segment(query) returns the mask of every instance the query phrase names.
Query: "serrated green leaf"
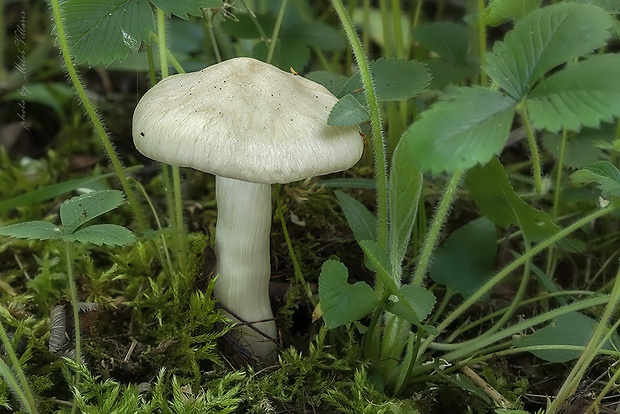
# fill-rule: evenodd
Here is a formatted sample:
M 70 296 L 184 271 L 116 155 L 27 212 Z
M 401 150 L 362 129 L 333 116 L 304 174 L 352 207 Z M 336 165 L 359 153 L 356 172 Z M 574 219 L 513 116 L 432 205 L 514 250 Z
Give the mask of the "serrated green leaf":
M 520 101 L 535 83 L 550 70 L 578 56 L 583 55 L 603 46 L 609 37 L 613 22 L 610 15 L 599 7 L 579 4 L 562 2 L 532 12 L 516 23 L 514 29 L 506 35 L 504 41 L 495 43 L 492 52 L 487 53 L 487 64 L 484 69 L 495 82 L 516 100 Z
M 202 16 L 202 8 L 222 7 L 222 1 L 215 2 L 212 0 L 150 0 L 156 7 L 163 11 L 166 15 L 170 16 L 172 14 L 185 20 L 189 19 L 188 15 L 198 16 Z
M 338 93 L 346 82 L 348 78 L 342 75 L 325 71 L 313 71 L 315 72 L 310 72 L 305 75 L 305 79 L 306 78 L 322 85 L 327 89 L 334 95 Z
M 357 241 L 359 242 L 363 240 L 376 240 L 377 236 L 377 221 L 374 215 L 361 203 L 352 197 L 340 191 L 336 190 L 334 192 L 343 211 L 351 229 L 353 232 Z
M 620 197 L 620 172 L 616 166 L 607 161 L 600 161 L 592 164 L 571 174 L 570 178 L 573 183 L 578 183 L 582 184 L 594 182 L 601 191 L 602 198 L 611 199 Z
M 58 227 L 51 223 L 43 221 L 29 221 L 31 222 L 18 223 L 0 228 L 0 236 L 37 240 L 45 240 L 58 239 L 62 237 L 62 232 Z
M 538 346 L 567 345 L 586 346 L 592 337 L 598 323 L 597 321 L 579 312 L 570 312 L 557 317 L 548 325 L 530 335 L 524 336 L 514 342 L 514 345 L 519 348 L 523 347 Z M 578 358 L 582 352 L 581 350 L 542 350 L 530 351 L 531 353 L 544 360 L 551 362 L 560 363 L 569 361 Z M 606 342 L 602 349 L 613 350 L 610 342 Z
M 611 122 L 614 117 L 620 116 L 620 54 L 607 54 L 594 56 L 571 65 L 543 80 L 529 93 L 526 103 L 529 114 L 535 127 L 555 132 L 563 128 L 578 131 L 582 126 L 593 127 L 598 127 L 601 121 Z
M 399 273 L 394 276 L 400 279 L 400 269 L 410 238 L 415 221 L 422 187 L 423 177 L 421 173 L 411 162 L 406 146 L 406 141 L 400 140 L 393 155 L 390 175 L 389 196 L 389 203 L 390 223 L 388 237 L 388 250 L 393 271 Z
M 372 311 L 374 307 L 373 303 L 376 299 L 376 295 L 371 287 L 364 282 L 357 282 L 352 285 L 347 282 L 348 276 L 348 271 L 345 265 L 335 260 L 328 260 L 323 265 L 319 279 L 319 298 L 325 324 L 328 329 L 333 329 L 339 326 L 356 321 L 365 316 Z
M 433 293 L 421 286 L 411 285 L 403 285 L 399 290 L 402 296 L 406 299 L 406 304 L 399 300 L 391 303 L 391 305 L 385 309 L 409 321 L 416 320 L 422 321 L 427 318 L 436 303 L 436 299 Z
M 440 246 L 435 254 L 433 262 L 429 270 L 429 275 L 434 281 L 447 287 L 451 294 L 459 294 L 465 298 L 469 298 L 479 288 L 494 275 L 497 250 L 497 238 L 495 226 L 488 218 L 481 217 L 466 224 L 452 233 L 444 243 Z
M 423 46 L 449 62 L 456 63 L 461 63 L 465 62 L 469 45 L 469 34 L 468 30 L 465 26 L 450 22 L 433 22 L 435 23 L 424 24 L 420 25 L 413 30 L 412 34 L 413 38 Z
M 99 216 L 120 206 L 124 201 L 123 193 L 117 190 L 105 190 L 88 193 L 83 195 L 77 196 L 63 202 L 60 208 L 60 217 L 64 232 L 68 235 L 75 231 L 79 227 L 85 223 Z
M 71 242 L 90 243 L 101 246 L 101 245 L 114 246 L 125 246 L 134 243 L 136 240 L 136 236 L 129 230 L 121 226 L 113 224 L 97 224 L 80 229 L 65 238 L 66 240 Z
M 617 0 L 571 0 L 577 3 L 586 4 L 597 6 L 611 13 L 620 13 L 620 2 Z
M 389 59 L 381 58 L 370 63 L 370 70 L 372 74 L 376 95 L 377 101 L 393 101 L 406 100 L 416 96 L 423 91 L 428 85 L 430 81 L 430 76 L 423 63 L 413 60 L 389 58 Z M 365 103 L 365 98 L 363 94 L 363 87 L 359 71 L 349 79 L 337 96 L 341 97 L 347 94 L 352 94 Z
M 140 0 L 68 0 L 60 4 L 62 17 L 66 27 L 67 37 L 73 56 L 77 63 L 86 63 L 93 65 L 101 63 L 107 65 L 116 60 L 122 60 L 130 51 L 135 51 L 141 42 L 148 40 L 149 32 L 154 31 L 154 23 L 153 12 L 148 1 Z
M 437 172 L 463 170 L 470 168 L 477 164 L 487 163 L 493 156 L 500 153 L 508 137 L 516 105 L 515 101 L 499 92 L 479 87 L 459 88 L 456 97 L 449 101 L 440 101 L 423 113 L 420 119 L 412 124 L 403 135 L 403 139 L 407 141 L 410 157 L 421 170 Z
M 328 117 L 327 124 L 331 126 L 345 127 L 348 126 L 357 125 L 368 120 L 370 117 L 368 110 L 354 97 L 350 94 L 347 94 L 336 103 L 332 108 Z
M 471 196 L 482 213 L 498 225 L 504 227 L 514 224 L 519 226 L 527 240 L 536 241 L 544 239 L 559 231 L 559 227 L 554 223 L 548 214 L 529 205 L 518 196 L 514 190 L 502 165 L 498 159 L 494 158 L 488 164 L 471 169 L 466 178 L 466 184 Z
M 492 0 L 487 7 L 483 15 L 483 18 L 486 23 L 491 26 L 497 26 L 509 20 L 519 20 L 540 6 L 541 0 Z

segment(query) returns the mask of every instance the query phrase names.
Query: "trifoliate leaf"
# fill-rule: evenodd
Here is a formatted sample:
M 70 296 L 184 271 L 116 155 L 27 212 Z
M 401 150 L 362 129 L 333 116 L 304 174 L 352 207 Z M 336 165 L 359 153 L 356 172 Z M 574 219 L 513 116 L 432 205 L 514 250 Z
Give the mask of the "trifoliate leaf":
M 345 127 L 348 126 L 357 125 L 368 120 L 370 117 L 368 110 L 354 97 L 350 94 L 347 94 L 336 103 L 332 108 L 328 117 L 327 124 L 333 126 Z
M 423 113 L 420 119 L 413 123 L 403 135 L 402 139 L 406 140 L 409 154 L 414 163 L 422 170 L 435 172 L 464 170 L 479 164 L 485 164 L 495 155 L 500 153 L 508 137 L 516 105 L 515 101 L 500 92 L 479 87 L 472 88 L 460 88 L 455 98 L 449 101 L 440 101 Z
M 616 166 L 607 161 L 600 161 L 592 164 L 571 174 L 570 178 L 573 183 L 579 183 L 581 184 L 595 182 L 600 190 L 603 198 L 608 199 L 616 198 L 620 197 L 620 172 Z
M 31 221 L 29 222 L 19 223 L 0 228 L 0 236 L 4 236 L 34 240 L 43 240 L 58 239 L 62 237 L 62 232 L 58 227 L 51 223 L 43 221 Z
M 101 63 L 107 65 L 114 61 L 126 57 L 129 51 L 136 52 L 141 42 L 148 40 L 149 32 L 154 31 L 154 23 L 153 12 L 148 1 L 142 0 L 68 0 L 60 3 L 62 17 L 65 24 L 68 42 L 73 56 L 77 63 L 86 63 L 93 65 Z
M 620 54 L 597 55 L 569 66 L 545 79 L 530 92 L 526 101 L 529 114 L 535 127 L 552 131 L 557 131 L 561 129 L 578 130 L 583 126 L 597 128 L 601 121 L 611 122 L 614 117 L 620 116 Z
M 77 196 L 63 202 L 60 208 L 60 216 L 63 229 L 66 234 L 70 234 L 83 224 L 101 215 L 118 207 L 124 202 L 123 193 L 117 190 L 104 190 L 88 193 L 83 195 Z
M 487 64 L 484 69 L 495 82 L 516 100 L 520 101 L 529 90 L 548 71 L 572 59 L 604 46 L 606 41 L 611 36 L 610 30 L 613 25 L 613 21 L 608 13 L 599 7 L 574 3 L 562 2 L 532 12 L 516 23 L 514 28 L 505 37 L 504 41 L 495 43 L 492 52 L 487 53 Z
M 112 224 L 99 224 L 83 228 L 76 231 L 66 238 L 66 240 L 72 242 L 76 241 L 82 243 L 92 243 L 97 245 L 118 246 L 123 246 L 131 244 L 136 241 L 135 235 L 129 230 L 121 226 Z

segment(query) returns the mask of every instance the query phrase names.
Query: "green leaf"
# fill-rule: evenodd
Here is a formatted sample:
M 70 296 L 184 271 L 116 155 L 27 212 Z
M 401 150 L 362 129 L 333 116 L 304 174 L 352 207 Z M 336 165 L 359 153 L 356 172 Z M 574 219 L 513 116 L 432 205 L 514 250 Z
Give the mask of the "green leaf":
M 4 95 L 4 100 L 13 100 L 37 103 L 48 106 L 55 111 L 64 124 L 66 121 L 66 112 L 64 108 L 73 98 L 73 89 L 64 83 L 58 82 L 46 82 L 44 83 L 33 83 L 25 84 L 18 90 L 12 91 Z
M 582 126 L 593 127 L 598 127 L 601 121 L 611 122 L 614 117 L 620 116 L 620 54 L 607 54 L 594 56 L 571 65 L 545 79 L 531 91 L 526 102 L 528 111 L 533 123 L 536 128 L 557 131 L 564 128 L 571 130 L 579 130 Z
M 620 2 L 617 0 L 572 0 L 577 3 L 594 5 L 600 7 L 605 10 L 611 13 L 615 14 L 620 13 Z
M 306 78 L 322 85 L 327 89 L 334 95 L 335 95 L 342 89 L 343 85 L 347 82 L 348 78 L 342 75 L 325 71 L 314 71 L 306 74 L 305 77 Z
M 100 63 L 107 65 L 116 60 L 121 60 L 126 57 L 129 51 L 137 52 L 141 41 L 148 41 L 149 32 L 154 31 L 154 23 L 153 12 L 148 1 L 142 0 L 68 0 L 60 4 L 62 17 L 66 27 L 67 37 L 73 56 L 77 63 L 86 63 L 93 65 Z
M 423 177 L 421 173 L 411 162 L 406 148 L 407 143 L 402 139 L 397 146 L 393 155 L 390 175 L 389 200 L 390 224 L 388 238 L 388 250 L 393 271 L 398 272 L 397 278 L 400 278 L 400 269 L 410 238 L 415 221 L 422 187 Z
M 386 290 L 391 294 L 395 294 L 398 292 L 400 281 L 394 281 L 391 274 L 391 267 L 388 254 L 386 252 L 375 240 L 363 240 L 358 242 L 364 253 L 371 270 L 377 273 L 377 276 L 382 280 L 386 287 Z
M 355 237 L 358 242 L 365 240 L 377 240 L 377 222 L 375 216 L 361 203 L 352 197 L 340 191 L 336 190 L 334 192 L 343 211 L 351 229 L 354 233 Z
M 447 287 L 451 294 L 459 294 L 468 299 L 475 292 L 494 275 L 497 250 L 497 238 L 495 226 L 489 219 L 482 217 L 468 223 L 452 233 L 435 254 L 433 262 L 429 270 L 429 275 L 434 281 Z
M 602 197 L 606 199 L 611 199 L 620 197 L 620 172 L 617 167 L 608 161 L 600 161 L 592 164 L 571 174 L 570 178 L 573 183 L 583 184 L 588 183 L 595 182 L 601 193 Z
M 371 287 L 364 282 L 357 282 L 352 285 L 347 282 L 348 276 L 348 271 L 345 265 L 335 260 L 328 260 L 323 265 L 319 279 L 319 298 L 324 319 L 327 328 L 332 329 L 345 324 L 351 323 L 360 319 L 370 313 L 374 308 L 373 302 L 376 300 L 376 295 Z
M 333 27 L 322 23 L 314 22 L 303 22 L 289 27 L 282 33 L 282 39 L 287 39 L 292 38 L 300 41 L 311 47 L 327 51 L 340 51 L 344 50 L 347 44 L 341 32 Z
M 272 64 L 285 71 L 289 71 L 292 68 L 297 71 L 303 71 L 308 64 L 311 56 L 309 47 L 303 42 L 298 39 L 291 39 L 285 38 L 278 41 L 275 48 L 272 60 Z M 268 48 L 265 42 L 259 42 L 254 48 L 254 58 L 265 61 L 268 55 Z
M 75 231 L 78 227 L 91 220 L 101 215 L 118 207 L 124 202 L 123 193 L 117 190 L 105 190 L 87 193 L 83 195 L 77 196 L 63 202 L 60 208 L 60 214 L 61 222 L 64 228 L 64 232 L 68 235 Z
M 522 230 L 525 238 L 532 241 L 542 240 L 559 231 L 559 227 L 554 223 L 548 214 L 525 203 L 515 192 L 499 159 L 495 158 L 485 166 L 475 167 L 468 172 L 466 183 L 471 196 L 482 213 L 498 225 L 504 227 L 515 224 Z
M 413 60 L 389 58 L 389 59 L 382 58 L 370 63 L 370 70 L 373 76 L 373 83 L 375 87 L 376 97 L 378 101 L 393 101 L 406 100 L 416 96 L 423 91 L 428 85 L 430 81 L 430 76 L 423 63 Z M 359 96 L 361 101 L 365 102 L 365 98 L 363 92 L 363 87 L 360 74 L 358 72 L 349 79 L 337 96 L 343 96 L 350 93 Z
M 150 0 L 156 7 L 162 10 L 165 14 L 169 16 L 172 14 L 185 20 L 189 19 L 188 15 L 198 16 L 202 16 L 202 8 L 222 7 L 222 1 L 216 2 L 212 0 Z
M 449 84 L 459 84 L 464 80 L 478 75 L 480 71 L 480 64 L 474 59 L 468 59 L 464 62 L 454 63 L 439 58 L 424 61 L 425 64 L 431 75 L 431 81 L 429 85 L 429 89 L 439 89 Z
M 534 11 L 516 23 L 514 29 L 506 35 L 504 41 L 495 43 L 492 53 L 487 53 L 487 65 L 484 69 L 495 82 L 516 100 L 520 101 L 533 85 L 550 70 L 576 57 L 590 52 L 605 45 L 613 25 L 610 15 L 599 7 L 572 3 L 563 2 Z
M 420 25 L 413 30 L 412 34 L 413 38 L 423 46 L 449 62 L 456 63 L 461 63 L 465 62 L 469 45 L 469 34 L 468 30 L 465 26 L 449 22 L 433 22 L 435 23 L 424 24 Z
M 230 19 L 225 20 L 219 25 L 223 32 L 232 36 L 240 38 L 259 39 L 261 35 L 253 21 L 253 19 L 246 13 L 235 13 L 236 20 Z M 275 17 L 270 14 L 256 14 L 255 17 L 257 22 L 263 29 L 265 33 L 272 33 L 275 25 Z
M 592 337 L 598 323 L 597 321 L 579 312 L 570 312 L 557 317 L 548 325 L 530 335 L 524 336 L 514 342 L 514 345 L 519 348 L 523 347 L 538 346 L 565 345 L 586 346 Z M 560 363 L 569 361 L 578 358 L 582 352 L 581 350 L 542 350 L 530 351 L 531 353 L 544 360 L 551 362 Z M 612 345 L 608 341 L 603 347 L 603 349 L 612 350 Z
M 569 136 L 565 143 L 563 155 L 563 163 L 565 167 L 574 168 L 580 168 L 595 162 L 601 158 L 602 151 L 595 146 L 596 142 L 593 136 L 584 134 L 576 136 Z M 562 140 L 562 136 L 555 134 L 544 134 L 541 140 L 545 149 L 550 153 L 557 162 L 560 158 Z
M 343 127 L 357 125 L 370 119 L 369 111 L 354 97 L 350 94 L 347 94 L 336 103 L 332 108 L 328 117 L 327 124 L 333 126 Z
M 80 229 L 65 238 L 67 241 L 85 243 L 92 243 L 101 246 L 101 245 L 114 246 L 123 246 L 131 244 L 136 241 L 135 235 L 129 230 L 121 226 L 113 224 L 97 224 Z
M 45 240 L 58 239 L 62 237 L 62 232 L 58 227 L 51 223 L 43 221 L 31 221 L 29 222 L 19 223 L 0 228 L 0 235 L 17 238 L 23 238 L 33 240 Z
M 391 302 L 391 304 L 385 309 L 392 313 L 409 321 L 421 321 L 427 318 L 436 303 L 436 299 L 433 293 L 421 286 L 411 285 L 403 285 L 399 290 L 406 303 L 399 300 Z
M 508 137 L 516 105 L 515 101 L 499 92 L 479 87 L 459 88 L 456 97 L 449 101 L 440 101 L 423 113 L 420 119 L 412 124 L 405 132 L 402 139 L 406 140 L 409 154 L 416 165 L 424 171 L 442 172 L 468 169 L 477 164 L 485 164 L 496 154 L 500 153 Z
M 541 0 L 492 0 L 487 7 L 483 15 L 483 18 L 486 23 L 491 26 L 497 26 L 509 20 L 519 20 L 540 6 Z

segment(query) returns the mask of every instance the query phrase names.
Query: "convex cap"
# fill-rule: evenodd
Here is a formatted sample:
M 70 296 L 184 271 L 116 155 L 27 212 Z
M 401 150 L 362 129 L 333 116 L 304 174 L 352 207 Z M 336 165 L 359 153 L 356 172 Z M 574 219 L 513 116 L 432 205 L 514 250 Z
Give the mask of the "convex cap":
M 223 177 L 265 184 L 285 183 L 348 169 L 360 159 L 364 145 L 358 126 L 336 127 L 327 125 L 327 118 L 337 99 L 323 86 L 297 75 L 285 72 L 273 66 L 251 58 L 234 58 L 193 73 L 173 75 L 159 82 L 142 97 L 135 110 L 133 120 L 133 137 L 136 148 L 144 155 L 152 159 L 176 166 L 189 167 Z

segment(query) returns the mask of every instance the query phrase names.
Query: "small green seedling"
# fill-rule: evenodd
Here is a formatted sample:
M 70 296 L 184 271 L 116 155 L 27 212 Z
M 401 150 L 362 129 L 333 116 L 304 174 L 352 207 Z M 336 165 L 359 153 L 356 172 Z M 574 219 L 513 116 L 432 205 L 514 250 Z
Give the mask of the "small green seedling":
M 61 240 L 65 242 L 65 251 L 71 300 L 73 311 L 75 334 L 75 359 L 78 364 L 82 362 L 81 353 L 79 320 L 78 313 L 80 309 L 77 298 L 77 290 L 72 272 L 72 261 L 70 243 L 75 242 L 112 246 L 123 246 L 128 245 L 136 241 L 136 236 L 129 230 L 121 226 L 113 224 L 99 224 L 83 226 L 88 222 L 120 206 L 125 201 L 122 192 L 115 190 L 103 190 L 89 193 L 66 200 L 61 204 L 60 211 L 61 227 L 45 221 L 30 221 L 7 226 L 0 229 L 0 236 L 4 236 L 34 240 Z M 7 369 L 0 366 L 0 372 L 10 385 L 27 412 L 37 412 L 30 389 L 16 357 L 11 357 L 13 367 L 19 377 L 19 384 Z M 15 356 L 14 350 L 7 345 L 8 341 L 3 341 L 8 354 Z M 80 379 L 76 378 L 76 385 Z

